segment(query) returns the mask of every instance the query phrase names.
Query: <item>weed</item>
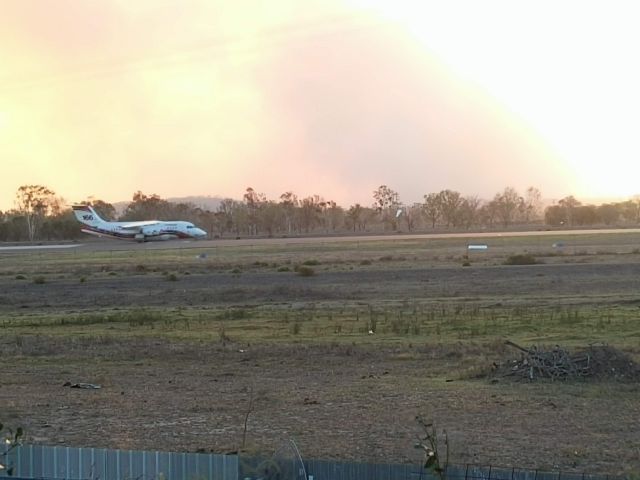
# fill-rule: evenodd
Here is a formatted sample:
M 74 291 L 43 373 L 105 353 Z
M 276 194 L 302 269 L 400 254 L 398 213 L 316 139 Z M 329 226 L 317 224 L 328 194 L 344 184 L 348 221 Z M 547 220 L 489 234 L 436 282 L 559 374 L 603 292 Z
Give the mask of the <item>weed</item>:
M 290 330 L 291 334 L 296 335 L 297 335 L 300 333 L 301 329 L 301 323 L 297 321 L 291 325 Z
M 168 275 L 167 274 L 166 279 L 168 281 L 178 281 L 178 278 L 176 274 L 174 273 L 172 273 Z
M 27 277 L 21 274 L 17 274 L 19 275 L 16 275 L 15 279 L 18 280 L 25 280 L 26 278 Z
M 535 256 L 529 253 L 523 254 L 517 254 L 511 255 L 505 260 L 504 265 L 531 265 L 539 263 Z
M 281 266 L 277 268 L 277 272 L 288 272 L 292 270 L 289 267 L 285 266 Z
M 302 265 L 311 266 L 315 266 L 320 265 L 320 262 L 318 260 L 312 259 L 311 260 L 307 260 L 302 263 Z
M 312 268 L 308 266 L 304 265 L 301 265 L 296 267 L 296 273 L 300 276 L 307 277 L 314 276 L 316 271 Z
M 371 265 L 372 264 L 371 260 L 365 259 L 360 262 L 360 265 L 365 266 Z
M 463 267 L 469 267 L 471 266 L 471 262 L 467 260 L 465 260 L 462 264 Z
M 233 274 L 241 274 L 242 272 L 243 271 L 239 268 L 237 267 L 231 270 L 232 275 Z
M 33 278 L 33 283 L 36 284 L 42 284 L 46 283 L 46 280 L 44 276 L 37 276 Z
M 86 282 L 86 278 L 84 277 L 80 277 L 79 281 L 80 283 L 84 283 Z

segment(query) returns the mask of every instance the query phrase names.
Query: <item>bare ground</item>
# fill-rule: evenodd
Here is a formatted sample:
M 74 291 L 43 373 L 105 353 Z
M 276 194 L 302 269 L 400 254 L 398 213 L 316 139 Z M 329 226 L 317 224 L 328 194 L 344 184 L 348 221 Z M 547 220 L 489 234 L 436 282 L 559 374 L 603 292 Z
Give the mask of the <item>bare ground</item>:
M 507 354 L 498 343 L 479 344 L 379 346 L 316 344 L 239 344 L 183 343 L 155 338 L 126 339 L 0 334 L 0 412 L 5 423 L 25 425 L 30 441 L 48 444 L 122 448 L 227 452 L 241 446 L 243 422 L 252 396 L 255 404 L 248 418 L 247 449 L 271 451 L 286 437 L 294 437 L 305 457 L 397 462 L 417 460 L 413 445 L 418 428 L 413 418 L 420 413 L 447 430 L 452 441 L 452 462 L 605 473 L 640 472 L 640 405 L 638 384 L 621 382 L 510 384 L 469 378 L 465 373 L 470 365 L 486 364 Z M 95 274 L 82 284 L 75 275 L 48 276 L 44 285 L 6 275 L 0 278 L 0 313 L 7 317 L 46 312 L 98 311 L 103 307 L 150 307 L 250 305 L 419 299 L 443 302 L 465 299 L 487 303 L 616 305 L 640 300 L 640 267 L 639 263 L 544 265 L 525 267 L 432 267 L 408 264 L 377 268 L 343 269 L 317 267 L 318 275 L 308 278 L 262 269 L 235 274 L 221 271 L 193 271 L 170 283 L 159 273 Z M 100 383 L 100 390 L 81 390 L 62 387 L 66 381 Z

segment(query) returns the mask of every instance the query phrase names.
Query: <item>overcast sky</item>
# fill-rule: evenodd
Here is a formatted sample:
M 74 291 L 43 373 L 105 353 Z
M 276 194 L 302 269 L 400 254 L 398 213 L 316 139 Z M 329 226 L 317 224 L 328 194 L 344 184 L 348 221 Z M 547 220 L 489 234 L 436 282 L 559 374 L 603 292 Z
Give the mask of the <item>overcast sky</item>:
M 319 194 L 342 205 L 372 203 L 372 191 L 383 183 L 391 186 L 407 204 L 421 200 L 425 193 L 449 188 L 488 199 L 506 186 L 539 188 L 547 199 L 573 194 L 583 198 L 629 196 L 640 192 L 640 118 L 640 69 L 636 50 L 640 42 L 636 2 L 543 1 L 323 1 L 107 0 L 3 0 L 0 23 L 0 210 L 11 208 L 16 190 L 23 184 L 44 184 L 72 203 L 92 196 L 109 201 L 129 200 L 136 189 L 163 196 L 214 195 L 240 198 L 248 185 L 274 199 L 289 189 L 301 196 Z

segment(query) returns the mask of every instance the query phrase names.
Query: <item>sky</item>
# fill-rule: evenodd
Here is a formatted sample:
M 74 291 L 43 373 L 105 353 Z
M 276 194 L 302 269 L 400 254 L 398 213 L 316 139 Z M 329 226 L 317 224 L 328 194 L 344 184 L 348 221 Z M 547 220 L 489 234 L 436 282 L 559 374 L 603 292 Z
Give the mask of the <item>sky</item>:
M 112 202 L 129 200 L 137 190 L 166 197 L 204 195 L 240 198 L 249 186 L 273 199 L 290 190 L 300 197 L 318 194 L 341 205 L 372 204 L 372 191 L 384 184 L 397 191 L 405 204 L 421 201 L 424 194 L 448 188 L 486 199 L 510 185 L 522 192 L 531 185 L 541 189 L 544 198 L 625 198 L 640 193 L 640 87 L 638 5 L 635 1 L 509 0 L 458 1 L 308 0 L 3 0 L 0 25 L 0 210 L 11 209 L 19 185 L 44 184 L 71 204 L 92 197 Z

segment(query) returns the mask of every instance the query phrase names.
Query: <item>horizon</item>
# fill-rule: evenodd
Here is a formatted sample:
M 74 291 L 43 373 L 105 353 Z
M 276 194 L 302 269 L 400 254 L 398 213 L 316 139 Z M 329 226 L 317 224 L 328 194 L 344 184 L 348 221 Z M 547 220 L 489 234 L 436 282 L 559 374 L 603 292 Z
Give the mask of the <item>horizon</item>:
M 5 60 L 0 76 L 0 155 L 4 166 L 0 182 L 0 211 L 12 209 L 19 185 L 43 184 L 71 203 L 94 197 L 112 203 L 124 201 L 138 190 L 164 198 L 205 195 L 240 198 L 248 185 L 272 199 L 289 190 L 302 197 L 318 194 L 341 205 L 370 204 L 373 190 L 384 183 L 399 193 L 405 203 L 421 202 L 423 194 L 448 189 L 488 199 L 508 185 L 522 192 L 532 184 L 549 200 L 564 197 L 622 199 L 640 193 L 634 182 L 640 175 L 640 148 L 633 128 L 640 105 L 640 68 L 629 61 L 640 38 L 633 21 L 640 8 L 632 2 L 523 2 L 515 6 L 504 0 L 483 2 L 457 1 L 445 4 L 348 0 L 297 3 L 291 0 L 238 5 L 222 1 L 104 1 L 96 4 L 7 0 L 0 23 L 0 50 Z

